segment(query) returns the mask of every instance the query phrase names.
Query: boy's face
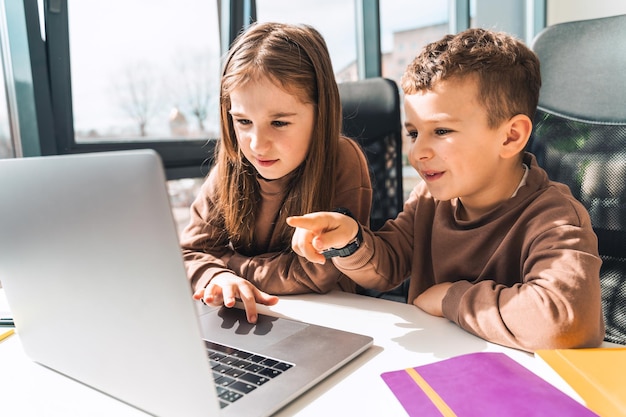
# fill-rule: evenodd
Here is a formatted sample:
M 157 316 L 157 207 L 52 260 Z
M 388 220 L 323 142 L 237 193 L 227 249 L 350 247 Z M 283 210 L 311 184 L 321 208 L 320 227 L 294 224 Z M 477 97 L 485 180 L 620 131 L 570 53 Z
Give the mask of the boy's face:
M 449 200 L 459 196 L 468 216 L 480 215 L 511 196 L 522 176 L 511 179 L 510 164 L 505 164 L 500 156 L 502 145 L 507 140 L 506 123 L 496 128 L 488 127 L 486 109 L 478 101 L 478 84 L 475 76 L 467 78 L 448 80 L 437 83 L 433 89 L 405 96 L 405 127 L 411 140 L 409 155 L 410 162 L 425 182 L 432 196 L 440 200 Z

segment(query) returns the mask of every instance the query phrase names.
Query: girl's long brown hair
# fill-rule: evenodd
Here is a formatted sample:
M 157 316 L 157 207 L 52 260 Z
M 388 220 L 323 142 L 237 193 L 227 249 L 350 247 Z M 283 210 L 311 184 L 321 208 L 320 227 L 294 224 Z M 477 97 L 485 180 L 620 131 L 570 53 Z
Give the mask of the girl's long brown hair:
M 224 63 L 220 93 L 221 140 L 217 148 L 216 160 L 219 178 L 217 189 L 216 208 L 223 219 L 226 233 L 236 249 L 244 253 L 249 251 L 255 238 L 253 233 L 260 194 L 256 170 L 245 158 L 239 149 L 230 113 L 230 91 L 266 76 L 290 94 L 297 95 L 302 102 L 313 104 L 315 109 L 314 129 L 309 152 L 303 163 L 296 169 L 289 185 L 285 201 L 276 219 L 276 227 L 280 236 L 281 247 L 269 249 L 276 251 L 289 250 L 293 229 L 286 225 L 285 217 L 332 209 L 335 186 L 335 171 L 342 117 L 340 99 L 326 43 L 318 31 L 308 25 L 295 25 L 276 23 L 261 23 L 252 25 L 246 32 L 239 35 L 231 47 Z

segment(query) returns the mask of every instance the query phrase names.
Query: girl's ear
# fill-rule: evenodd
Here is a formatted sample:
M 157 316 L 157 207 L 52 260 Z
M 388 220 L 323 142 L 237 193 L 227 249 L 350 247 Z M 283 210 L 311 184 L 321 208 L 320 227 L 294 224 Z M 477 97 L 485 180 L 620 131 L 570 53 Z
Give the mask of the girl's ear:
M 532 122 L 528 116 L 522 114 L 518 114 L 510 119 L 507 123 L 506 132 L 506 139 L 502 144 L 500 154 L 500 156 L 507 159 L 519 155 L 524 149 L 530 137 L 532 130 Z

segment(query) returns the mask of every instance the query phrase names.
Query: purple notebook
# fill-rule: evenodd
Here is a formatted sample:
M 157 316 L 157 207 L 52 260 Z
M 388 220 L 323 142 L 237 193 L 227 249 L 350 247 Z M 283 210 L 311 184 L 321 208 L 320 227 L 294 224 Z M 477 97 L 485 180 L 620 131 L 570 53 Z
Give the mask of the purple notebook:
M 455 357 L 430 364 L 407 369 L 383 373 L 381 376 L 403 406 L 410 416 L 435 416 L 482 417 L 491 416 L 522 417 L 543 416 L 547 417 L 588 416 L 597 416 L 596 414 L 533 373 L 503 353 L 479 352 Z

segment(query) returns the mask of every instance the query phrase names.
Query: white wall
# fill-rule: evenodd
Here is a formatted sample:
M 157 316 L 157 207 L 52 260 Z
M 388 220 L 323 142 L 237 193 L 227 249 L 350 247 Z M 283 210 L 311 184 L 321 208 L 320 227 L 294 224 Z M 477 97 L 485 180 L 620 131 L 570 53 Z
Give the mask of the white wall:
M 622 0 L 547 0 L 547 26 L 568 21 L 583 20 L 623 14 L 626 14 L 626 1 Z

